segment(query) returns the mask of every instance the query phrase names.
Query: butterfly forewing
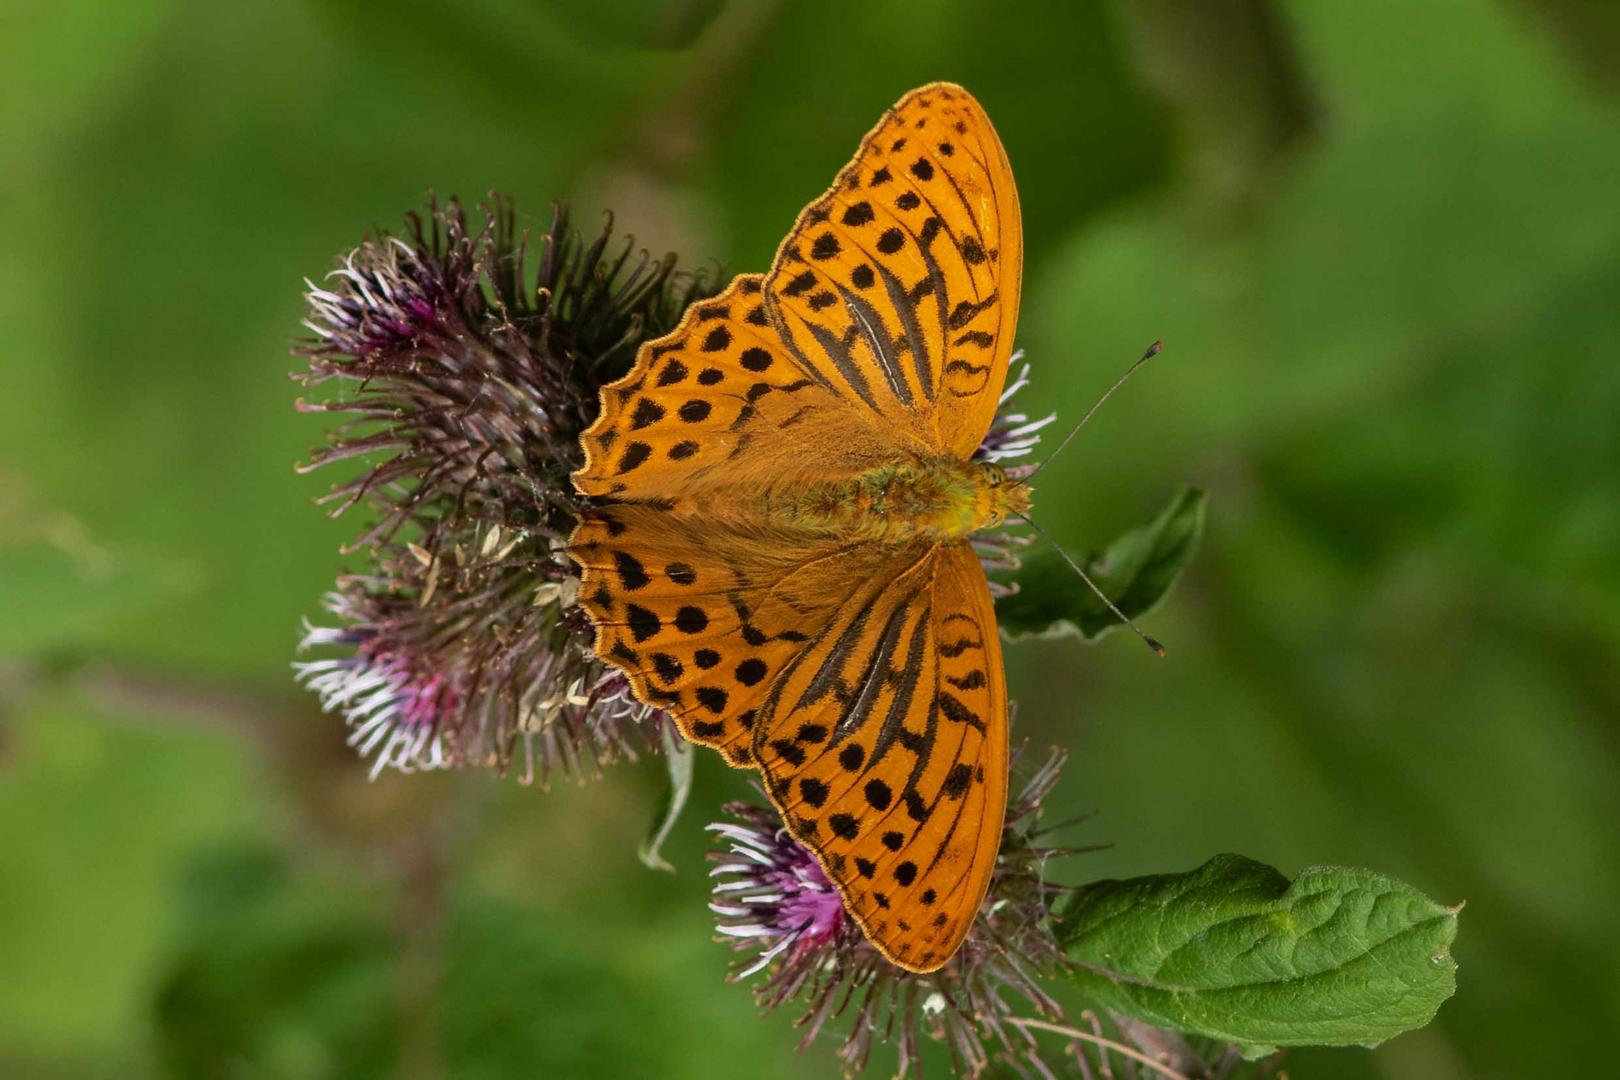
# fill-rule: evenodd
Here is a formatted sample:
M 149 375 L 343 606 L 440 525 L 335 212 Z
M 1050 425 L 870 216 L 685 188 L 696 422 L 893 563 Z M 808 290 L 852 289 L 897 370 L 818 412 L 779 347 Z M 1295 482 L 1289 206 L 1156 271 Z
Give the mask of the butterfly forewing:
M 801 214 L 764 283 L 769 312 L 785 346 L 814 377 L 878 416 L 885 425 L 935 451 L 966 457 L 974 451 L 991 423 L 1005 377 L 1019 305 L 1022 245 L 1017 196 L 1004 150 L 981 106 L 962 88 L 933 83 L 906 96 L 879 122 L 831 188 Z
M 870 940 L 893 962 L 915 970 L 933 970 L 950 957 L 966 934 L 989 886 L 997 855 L 1006 795 L 1007 743 L 1006 697 L 993 613 L 982 570 L 969 544 L 908 551 L 851 592 L 849 600 L 771 688 L 754 730 L 754 754 L 767 778 L 767 789 L 796 839 L 814 851 Z
M 720 295 L 691 306 L 674 332 L 643 345 L 629 374 L 601 390 L 601 414 L 581 438 L 587 461 L 574 475 L 575 487 L 583 494 L 645 500 L 698 500 L 701 492 L 721 488 L 750 492 L 750 502 L 739 505 L 734 497 L 704 505 L 741 520 L 758 514 L 758 500 L 774 487 L 790 486 L 796 470 L 819 469 L 822 475 L 857 472 L 894 456 L 893 441 L 803 370 L 765 320 L 760 275 L 741 275 Z

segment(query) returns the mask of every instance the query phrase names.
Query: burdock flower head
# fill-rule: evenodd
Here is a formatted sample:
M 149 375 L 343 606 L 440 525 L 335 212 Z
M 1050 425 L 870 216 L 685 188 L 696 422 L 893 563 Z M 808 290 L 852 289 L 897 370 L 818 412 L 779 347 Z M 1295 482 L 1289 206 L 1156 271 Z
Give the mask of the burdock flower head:
M 1000 852 L 990 890 L 961 949 L 942 969 L 921 975 L 891 965 L 863 936 L 814 858 L 788 835 L 774 811 L 742 802 L 725 807 L 732 820 L 710 826 L 722 846 L 710 854 L 715 882 L 711 904 L 719 934 L 748 956 L 733 969 L 734 981 L 758 976 L 753 995 L 764 1010 L 799 1002 L 806 1049 L 829 1024 L 844 1022 L 839 1055 L 849 1073 L 863 1069 L 877 1043 L 893 1038 L 898 1048 L 900 1076 L 919 1073 L 920 1033 L 945 1043 L 958 1072 L 976 1076 L 998 1058 L 1015 1068 L 1049 1075 L 1029 1027 L 1019 1025 L 1018 1000 L 1046 1020 L 1061 1019 L 1062 1009 L 1035 980 L 1060 968 L 1065 960 L 1051 929 L 1050 905 L 1065 889 L 1046 880 L 1049 861 L 1075 851 L 1045 846 L 1041 802 L 1058 780 L 1065 754 L 1054 750 L 1009 804 Z
M 325 604 L 336 625 L 308 627 L 302 644 L 318 656 L 297 665 L 301 679 L 350 724 L 352 743 L 380 769 L 488 765 L 544 779 L 552 768 L 587 769 L 647 745 L 661 718 L 629 697 L 626 682 L 591 658 L 585 624 L 574 603 L 578 571 L 561 550 L 579 509 L 568 474 L 580 464 L 579 434 L 596 416 L 599 386 L 625 372 L 640 342 L 670 330 L 689 301 L 711 290 L 705 279 L 675 272 L 672 257 L 655 261 L 605 230 L 587 244 L 559 210 L 532 253 L 507 204 L 495 199 L 475 232 L 456 201 L 411 218 L 405 235 L 368 239 L 307 294 L 308 369 L 294 376 L 307 387 L 332 388 L 300 409 L 342 416 L 343 422 L 304 468 L 361 462 L 322 499 L 336 515 L 363 505 L 370 520 L 348 551 L 364 551 L 369 571 L 341 577 Z
M 997 416 L 975 455 L 976 459 L 1003 464 L 1009 476 L 1020 480 L 1034 471 L 1035 464 L 1017 460 L 1027 457 L 1039 443 L 1042 430 L 1056 420 L 1056 413 L 1050 413 L 1036 420 L 1024 413 L 1010 410 L 1015 395 L 1030 383 L 1031 365 L 1023 359 L 1023 350 L 1012 353 L 1009 364 L 1009 378 L 1000 398 Z

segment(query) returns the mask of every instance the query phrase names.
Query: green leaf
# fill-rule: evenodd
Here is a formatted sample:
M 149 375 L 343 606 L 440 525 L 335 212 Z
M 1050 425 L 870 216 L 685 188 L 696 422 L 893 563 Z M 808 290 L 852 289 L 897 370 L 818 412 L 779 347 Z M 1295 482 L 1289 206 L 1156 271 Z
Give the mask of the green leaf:
M 1201 540 L 1204 526 L 1206 496 L 1198 489 L 1183 488 L 1154 520 L 1119 537 L 1101 554 L 1078 559 L 1094 583 L 1129 617 L 1136 620 L 1156 607 L 1192 559 Z M 996 601 L 997 617 L 1002 630 L 1011 637 L 1076 635 L 1088 642 L 1123 624 L 1050 546 L 1035 549 L 1012 579 L 1019 591 Z
M 688 800 L 693 778 L 693 746 L 673 732 L 667 724 L 663 726 L 662 741 L 668 776 L 662 810 L 638 850 L 639 859 L 650 868 L 674 873 L 675 867 L 662 857 L 661 850 Z
M 1424 1026 L 1455 989 L 1456 964 L 1450 952 L 1461 907 L 1445 908 L 1401 882 L 1368 870 L 1328 867 L 1308 868 L 1292 883 L 1272 867 L 1227 853 L 1188 873 L 1096 882 L 1077 891 L 1063 909 L 1057 932 L 1074 967 L 1073 979 L 1094 1004 L 1160 1026 L 1236 1043 L 1252 1058 L 1284 1045 L 1375 1045 L 1401 1032 Z
M 191 918 L 178 924 L 153 990 L 150 1014 L 162 1075 L 187 1080 L 226 1075 L 382 1078 L 400 1073 L 401 1031 L 412 1017 L 401 1014 L 410 975 L 384 899 L 340 879 L 302 880 L 281 864 L 273 850 L 221 849 L 205 852 L 188 868 L 180 886 L 180 899 Z M 243 870 L 251 881 L 231 880 Z
M 84 648 L 112 624 L 138 615 L 145 609 L 189 588 L 188 575 L 174 564 L 135 560 L 94 544 L 74 520 L 53 513 L 36 535 L 16 535 L 0 527 L 0 596 L 4 596 L 8 617 L 0 623 L 0 652 L 36 657 L 58 650 Z

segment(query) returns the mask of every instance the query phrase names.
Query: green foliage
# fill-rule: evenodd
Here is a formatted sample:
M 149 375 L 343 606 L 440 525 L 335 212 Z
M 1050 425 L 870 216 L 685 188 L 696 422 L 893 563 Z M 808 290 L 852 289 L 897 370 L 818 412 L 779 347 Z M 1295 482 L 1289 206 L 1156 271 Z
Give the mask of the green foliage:
M 679 737 L 666 724 L 661 731 L 663 755 L 667 773 L 667 781 L 659 812 L 638 850 L 638 856 L 648 868 L 674 873 L 675 868 L 662 854 L 663 847 L 688 802 L 693 780 L 694 745 Z
M 1077 558 L 1093 582 L 1129 617 L 1137 620 L 1161 602 L 1193 559 L 1203 535 L 1206 499 L 1202 492 L 1188 487 L 1177 494 L 1152 522 L 1121 535 L 1101 553 Z M 1073 635 L 1090 642 L 1123 624 L 1049 545 L 1035 547 L 1013 579 L 1019 591 L 997 600 L 997 617 L 1003 631 L 1012 637 Z
M 75 524 L 55 514 L 58 527 L 46 535 L 35 537 L 6 536 L 0 529 L 0 595 L 5 598 L 6 615 L 0 622 L 0 655 L 47 657 L 61 652 L 74 653 L 132 620 L 157 602 L 183 592 L 188 582 L 176 567 L 138 561 L 128 556 L 105 550 L 90 541 Z
M 223 908 L 188 926 L 188 934 L 156 994 L 155 1025 L 167 1074 L 181 1078 L 213 1077 L 247 1068 L 262 1076 L 381 1077 L 396 1074 L 400 1040 L 398 1006 L 399 956 L 385 924 L 337 890 L 303 893 L 277 890 L 258 897 L 222 896 Z M 231 866 L 222 877 L 227 881 L 241 870 Z
M 447 1074 L 472 1080 L 498 1080 L 518 1076 L 668 1076 L 671 1047 L 635 1034 L 645 1018 L 655 1016 L 669 1004 L 648 992 L 623 970 L 605 965 L 593 935 L 568 938 L 518 905 L 482 900 L 457 904 L 446 913 L 445 970 L 435 998 L 442 1017 L 439 1037 Z
M 381 1077 L 411 1073 L 438 1059 L 454 1077 L 573 1076 L 600 1069 L 602 1075 L 658 1075 L 661 1050 L 641 1040 L 620 1038 L 611 1021 L 618 1015 L 645 1015 L 650 1006 L 622 976 L 604 969 L 589 946 L 530 918 L 525 910 L 485 898 L 454 902 L 429 883 L 403 921 L 352 881 L 298 878 L 276 859 L 222 851 L 195 866 L 184 901 L 189 914 L 173 964 L 158 982 L 154 1021 L 166 1076 L 203 1078 L 234 1074 L 320 1078 Z
M 1291 882 L 1273 868 L 1237 855 L 1220 855 L 1188 873 L 1092 883 L 1074 893 L 1061 912 L 1059 931 L 1081 992 L 1095 1004 L 1162 1027 L 1233 1042 L 1256 1058 L 1282 1046 L 1374 1045 L 1427 1023 L 1455 990 L 1456 963 L 1450 954 L 1459 909 L 1442 907 L 1402 882 L 1367 870 L 1325 867 L 1309 868 Z
M 63 1075 L 76 1076 L 131 1072 L 149 1038 L 150 994 L 164 968 L 174 962 L 175 934 L 196 912 L 176 899 L 176 882 L 186 877 L 199 850 L 258 850 L 266 807 L 247 745 L 218 731 L 156 721 L 161 706 L 90 700 L 51 681 L 33 691 L 22 705 L 0 697 L 0 850 L 4 850 L 8 885 L 0 890 L 0 965 L 9 975 L 0 988 L 0 1074 L 35 1076 Z M 247 876 L 243 860 L 237 859 L 238 879 Z

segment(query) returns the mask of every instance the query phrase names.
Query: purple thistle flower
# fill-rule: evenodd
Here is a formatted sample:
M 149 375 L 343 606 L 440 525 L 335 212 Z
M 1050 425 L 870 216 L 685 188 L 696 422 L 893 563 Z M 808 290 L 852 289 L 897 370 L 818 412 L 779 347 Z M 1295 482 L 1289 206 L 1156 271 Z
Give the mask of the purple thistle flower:
M 708 292 L 707 280 L 674 273 L 672 258 L 632 257 L 629 243 L 610 255 L 611 226 L 586 245 L 557 210 L 532 262 L 509 207 L 497 199 L 476 234 L 456 201 L 410 218 L 406 237 L 371 238 L 341 260 L 325 286 L 310 285 L 306 324 L 316 337 L 298 350 L 310 363 L 296 378 L 307 387 L 336 386 L 324 400 L 298 403 L 302 411 L 339 414 L 345 420 L 304 469 L 357 460 L 364 464 L 321 499 L 335 516 L 363 504 L 371 520 L 347 551 L 365 553 L 372 570 L 342 577 L 325 603 L 336 625 L 307 628 L 300 648 L 330 654 L 295 664 L 300 679 L 349 722 L 351 744 L 374 761 L 373 770 L 520 764 L 523 778 L 545 780 L 554 767 L 576 775 L 658 745 L 662 715 L 635 702 L 624 679 L 589 655 L 589 630 L 576 604 L 578 569 L 561 551 L 580 507 L 568 474 L 580 464 L 579 433 L 595 418 L 599 387 L 625 371 L 640 342 L 670 330 L 689 301 Z
M 738 801 L 724 807 L 738 823 L 716 823 L 708 827 L 729 846 L 725 853 L 714 853 L 711 876 L 725 879 L 715 885 L 710 908 L 719 917 L 717 931 L 744 944 L 757 940 L 763 947 L 754 963 L 735 973 L 738 979 L 753 975 L 785 954 L 788 966 L 836 941 L 850 921 L 834 887 L 812 855 L 787 836 L 775 811 Z
M 709 826 L 724 846 L 710 854 L 716 881 L 710 906 L 721 938 L 750 956 L 733 968 L 732 981 L 762 974 L 753 991 L 757 1003 L 767 1011 L 797 1000 L 805 1008 L 798 1021 L 806 1032 L 799 1049 L 806 1049 L 832 1020 L 849 1017 L 838 1053 L 848 1073 L 861 1072 L 878 1042 L 894 1040 L 899 1057 L 897 1075 L 919 1075 L 919 1034 L 945 1043 L 958 1072 L 976 1076 L 999 1058 L 1019 1071 L 1051 1076 L 1030 1029 L 1018 1026 L 1014 997 L 1047 1020 L 1062 1020 L 1062 1008 L 1036 981 L 1062 968 L 1065 959 L 1050 926 L 1050 906 L 1066 890 L 1045 880 L 1049 860 L 1076 852 L 1042 845 L 1041 802 L 1056 783 L 1066 754 L 1055 749 L 1009 803 L 1002 844 L 989 893 L 961 949 L 942 969 L 921 975 L 890 964 L 862 935 L 813 857 L 789 836 L 774 811 L 744 803 L 726 805 L 733 820 Z
M 1017 350 L 1010 359 L 1009 379 L 1000 398 L 996 417 L 974 456 L 975 460 L 993 462 L 1002 465 L 1010 479 L 1021 480 L 1034 471 L 1036 464 L 1028 462 L 1009 464 L 1029 455 L 1039 443 L 1041 431 L 1057 418 L 1054 412 L 1033 421 L 1026 413 L 1008 411 L 1017 393 L 1029 384 L 1031 365 L 1023 359 L 1023 350 Z M 1017 531 L 1020 523 L 1010 522 L 1011 527 L 975 534 L 970 541 L 986 570 L 992 574 L 989 584 L 992 596 L 1001 597 L 1015 592 L 1017 587 L 996 578 L 1019 570 L 1021 551 L 1034 540 L 1028 533 Z
M 1057 419 L 1054 412 L 1033 421 L 1027 414 L 1007 411 L 1018 391 L 1029 385 L 1031 365 L 1023 359 L 1023 350 L 1012 353 L 1009 364 L 1010 377 L 1000 397 L 997 416 L 974 456 L 977 460 L 1003 463 L 1024 457 L 1033 451 L 1040 440 L 1040 432 Z M 1031 462 L 1005 466 L 1009 476 L 1019 480 L 1034 470 Z

